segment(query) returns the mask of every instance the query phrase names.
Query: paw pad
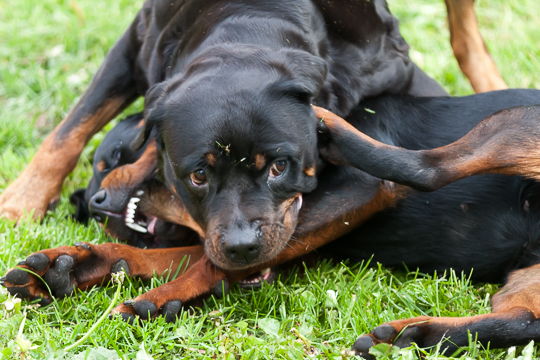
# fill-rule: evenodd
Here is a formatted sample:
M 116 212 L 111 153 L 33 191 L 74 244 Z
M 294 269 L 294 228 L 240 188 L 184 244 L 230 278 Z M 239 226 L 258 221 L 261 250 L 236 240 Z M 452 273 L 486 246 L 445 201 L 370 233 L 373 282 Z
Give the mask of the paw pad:
M 182 302 L 179 300 L 173 300 L 175 301 L 170 301 L 165 304 L 162 308 L 162 314 L 165 318 L 166 323 L 172 323 L 176 321 L 177 317 L 177 315 L 180 311 L 182 306 Z
M 383 324 L 374 329 L 371 333 L 376 339 L 382 341 L 386 341 L 394 339 L 397 335 L 398 334 L 394 327 L 390 325 L 386 324 Z
M 23 285 L 29 282 L 29 277 L 28 272 L 25 271 L 20 269 L 15 269 L 11 271 L 6 275 L 6 280 L 15 285 Z
M 48 270 L 44 276 L 44 279 L 51 289 L 56 296 L 62 297 L 70 295 L 73 291 L 71 280 L 70 272 L 73 267 L 74 263 L 73 258 L 67 255 L 61 255 L 55 260 L 54 265 Z
M 38 272 L 44 270 L 47 265 L 49 264 L 50 260 L 48 256 L 44 254 L 40 253 L 36 253 L 29 256 L 26 261 L 26 265 Z
M 133 307 L 135 311 L 140 317 L 143 320 L 147 320 L 153 316 L 157 311 L 157 309 L 156 305 L 151 302 L 146 300 L 141 300 L 143 301 L 137 301 L 133 303 Z

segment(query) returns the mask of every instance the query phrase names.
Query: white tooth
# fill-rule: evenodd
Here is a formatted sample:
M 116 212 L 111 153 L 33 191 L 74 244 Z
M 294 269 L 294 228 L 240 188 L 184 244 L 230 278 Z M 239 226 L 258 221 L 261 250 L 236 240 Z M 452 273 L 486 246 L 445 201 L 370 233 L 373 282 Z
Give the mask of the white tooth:
M 126 226 L 136 231 L 143 233 L 147 233 L 147 229 L 137 224 L 131 223 L 126 223 Z
M 266 268 L 266 269 L 261 270 L 261 275 L 263 275 L 263 276 L 270 272 L 271 270 L 270 268 Z
M 133 220 L 134 218 L 134 214 L 131 214 L 127 213 L 126 216 L 126 218 L 129 218 Z
M 134 197 L 133 196 L 130 200 L 131 203 L 136 203 L 140 201 L 140 198 Z
M 136 223 L 144 227 L 147 227 L 147 223 L 143 221 L 139 221 Z
M 138 190 L 136 193 L 137 196 L 142 196 L 144 193 L 144 191 L 142 190 Z
M 128 203 L 127 208 L 129 209 L 133 209 L 133 210 L 137 209 L 137 204 L 133 203 Z
M 125 220 L 126 225 L 128 223 L 134 223 L 134 219 L 132 218 L 130 218 L 126 217 Z
M 127 210 L 127 214 L 131 214 L 131 215 L 135 214 L 135 210 L 133 209 L 128 208 Z

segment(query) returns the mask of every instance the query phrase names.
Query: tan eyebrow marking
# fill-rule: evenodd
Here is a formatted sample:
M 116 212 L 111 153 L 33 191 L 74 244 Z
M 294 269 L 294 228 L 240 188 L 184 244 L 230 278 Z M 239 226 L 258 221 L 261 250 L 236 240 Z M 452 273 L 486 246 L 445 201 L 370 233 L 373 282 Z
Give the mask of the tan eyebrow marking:
M 304 168 L 304 173 L 308 176 L 314 176 L 315 174 L 315 167 Z
M 257 170 L 261 170 L 265 167 L 266 163 L 266 159 L 264 154 L 263 153 L 259 153 L 255 155 L 255 166 Z
M 100 161 L 97 165 L 97 167 L 96 167 L 99 172 L 101 172 L 106 168 L 106 164 L 105 161 Z
M 205 158 L 207 162 L 210 166 L 214 166 L 216 163 L 216 157 L 211 153 L 207 153 L 205 156 Z

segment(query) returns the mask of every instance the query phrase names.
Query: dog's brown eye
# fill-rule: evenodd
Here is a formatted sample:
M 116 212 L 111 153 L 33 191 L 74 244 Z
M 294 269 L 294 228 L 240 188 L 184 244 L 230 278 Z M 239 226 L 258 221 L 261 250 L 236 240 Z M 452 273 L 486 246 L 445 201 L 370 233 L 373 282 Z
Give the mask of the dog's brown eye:
M 196 186 L 201 186 L 207 183 L 207 178 L 204 170 L 200 169 L 190 174 L 190 178 L 193 185 Z
M 287 162 L 284 160 L 278 160 L 272 164 L 270 171 L 270 177 L 275 177 L 279 176 L 283 173 L 286 168 Z

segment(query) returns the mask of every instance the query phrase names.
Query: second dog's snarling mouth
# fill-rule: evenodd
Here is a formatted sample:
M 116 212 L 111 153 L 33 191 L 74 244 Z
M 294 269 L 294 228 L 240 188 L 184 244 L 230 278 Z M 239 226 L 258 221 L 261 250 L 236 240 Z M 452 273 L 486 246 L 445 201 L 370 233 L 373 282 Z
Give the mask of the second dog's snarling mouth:
M 152 235 L 158 217 L 149 216 L 145 216 L 141 211 L 137 212 L 138 204 L 140 202 L 140 198 L 138 197 L 131 197 L 129 201 L 125 211 L 124 216 L 125 225 L 131 229 L 140 233 L 144 234 L 150 232 Z M 137 193 L 138 196 L 145 194 L 141 189 Z
M 194 231 L 185 226 L 181 225 L 162 219 L 158 216 L 153 215 L 142 209 L 147 197 L 147 192 L 143 190 L 135 190 L 123 210 L 107 213 L 107 220 L 105 230 L 111 235 L 127 242 L 131 245 L 139 247 L 158 248 L 176 246 L 187 246 L 192 245 L 197 242 L 198 237 Z

